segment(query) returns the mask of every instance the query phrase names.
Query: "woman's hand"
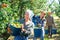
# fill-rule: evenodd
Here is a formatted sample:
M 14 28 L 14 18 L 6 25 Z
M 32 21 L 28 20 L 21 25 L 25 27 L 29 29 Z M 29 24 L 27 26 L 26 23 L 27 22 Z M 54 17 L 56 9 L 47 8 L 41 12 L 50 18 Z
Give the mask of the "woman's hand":
M 8 32 L 8 33 L 12 33 L 11 29 L 9 27 L 7 28 Z
M 23 28 L 22 31 L 26 32 L 25 28 L 24 30 Z
M 39 22 L 38 26 L 40 27 L 41 25 Z

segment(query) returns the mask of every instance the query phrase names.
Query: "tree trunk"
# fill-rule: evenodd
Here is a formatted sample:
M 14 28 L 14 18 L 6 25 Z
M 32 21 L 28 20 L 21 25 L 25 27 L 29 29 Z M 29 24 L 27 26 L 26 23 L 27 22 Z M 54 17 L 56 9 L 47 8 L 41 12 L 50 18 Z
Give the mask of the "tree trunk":
M 24 10 L 23 9 L 24 5 L 22 0 L 20 0 L 19 5 L 18 9 L 19 7 L 19 11 L 20 19 L 23 18 L 23 12 Z

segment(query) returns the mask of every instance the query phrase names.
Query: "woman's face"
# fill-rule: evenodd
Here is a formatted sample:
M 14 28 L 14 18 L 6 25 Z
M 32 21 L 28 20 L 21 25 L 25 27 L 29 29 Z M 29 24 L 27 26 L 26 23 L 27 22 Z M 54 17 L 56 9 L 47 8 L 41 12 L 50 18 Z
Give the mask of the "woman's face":
M 27 11 L 25 14 L 25 20 L 29 20 L 29 13 Z
M 43 11 L 40 16 L 43 18 L 45 15 L 45 13 Z
M 53 13 L 49 12 L 48 11 L 48 15 L 51 15 Z

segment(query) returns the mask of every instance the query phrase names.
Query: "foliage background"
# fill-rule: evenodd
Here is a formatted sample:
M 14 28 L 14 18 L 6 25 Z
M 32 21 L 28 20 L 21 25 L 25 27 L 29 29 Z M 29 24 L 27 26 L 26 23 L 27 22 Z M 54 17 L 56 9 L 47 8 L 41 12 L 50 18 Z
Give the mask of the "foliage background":
M 55 0 L 52 1 L 51 4 L 47 4 L 47 2 L 49 2 L 49 0 L 0 0 L 0 35 L 2 35 L 2 33 L 5 33 L 6 32 L 6 29 L 5 28 L 6 28 L 6 24 L 9 23 L 13 22 L 14 20 L 18 20 L 24 17 L 24 14 L 27 9 L 30 9 L 33 10 L 34 14 L 37 14 L 38 16 L 41 10 L 45 10 L 47 12 L 48 10 L 51 10 L 53 13 L 55 13 L 57 16 L 60 17 L 60 0 L 58 0 L 59 1 L 59 4 L 55 2 Z M 51 0 L 50 1 L 51 1 Z

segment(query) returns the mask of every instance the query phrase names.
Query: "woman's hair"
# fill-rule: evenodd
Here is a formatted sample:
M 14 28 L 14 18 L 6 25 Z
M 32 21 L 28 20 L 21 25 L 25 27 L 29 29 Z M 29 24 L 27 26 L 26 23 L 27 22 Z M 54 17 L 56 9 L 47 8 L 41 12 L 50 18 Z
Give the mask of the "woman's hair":
M 46 15 L 46 12 L 42 10 L 41 13 L 45 13 L 43 14 Z
M 25 14 L 27 11 L 29 15 L 29 19 L 32 20 L 32 18 L 34 15 L 33 11 L 28 9 L 29 10 L 26 10 Z

